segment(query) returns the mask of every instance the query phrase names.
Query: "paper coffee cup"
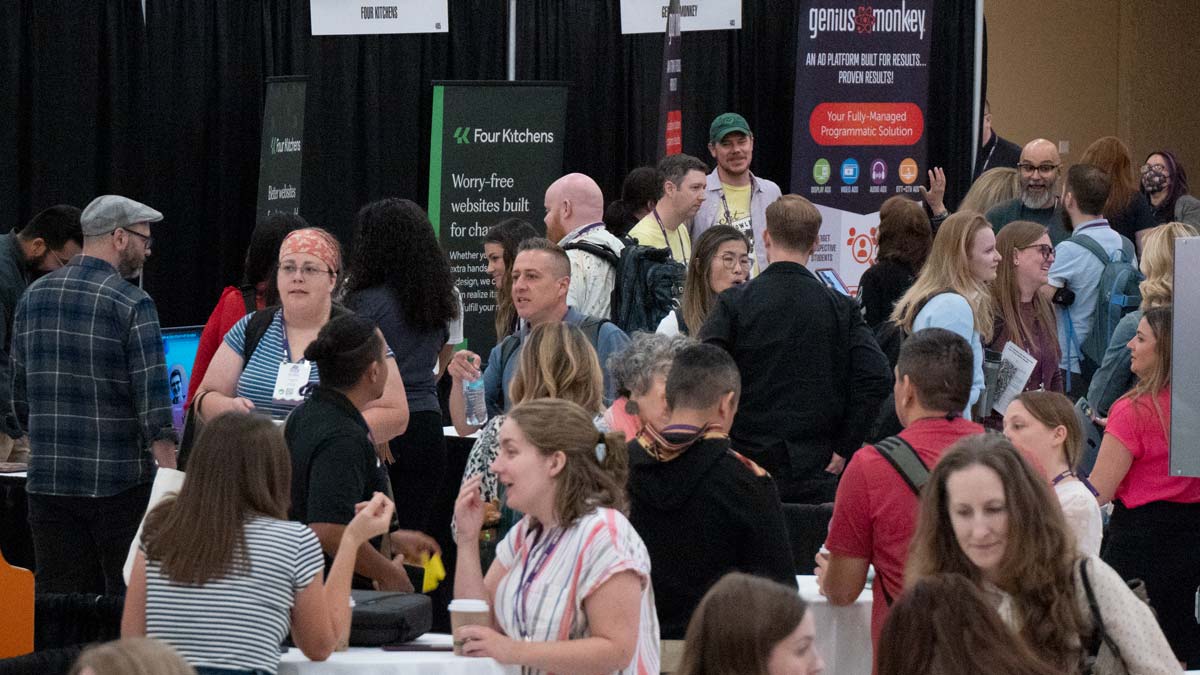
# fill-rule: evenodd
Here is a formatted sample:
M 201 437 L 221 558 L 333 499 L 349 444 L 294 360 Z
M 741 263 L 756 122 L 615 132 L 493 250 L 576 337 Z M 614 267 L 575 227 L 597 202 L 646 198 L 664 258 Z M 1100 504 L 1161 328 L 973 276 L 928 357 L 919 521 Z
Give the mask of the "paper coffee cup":
M 459 636 L 459 627 L 474 625 L 490 626 L 491 622 L 490 608 L 487 601 L 478 599 L 454 599 L 449 606 L 449 610 L 453 639 L 453 646 L 454 654 L 461 656 L 463 643 Z

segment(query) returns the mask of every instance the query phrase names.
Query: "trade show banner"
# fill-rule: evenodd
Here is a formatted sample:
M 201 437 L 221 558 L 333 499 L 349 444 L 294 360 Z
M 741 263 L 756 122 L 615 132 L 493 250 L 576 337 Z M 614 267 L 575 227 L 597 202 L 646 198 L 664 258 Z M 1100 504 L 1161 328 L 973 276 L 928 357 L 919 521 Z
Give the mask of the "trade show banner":
M 274 213 L 299 214 L 303 150 L 302 145 L 304 129 L 307 76 L 287 76 L 267 78 L 263 119 L 257 209 L 257 220 Z
M 510 217 L 522 218 L 544 233 L 543 211 L 545 190 L 563 174 L 567 87 L 564 83 L 517 82 L 435 82 L 433 91 L 428 214 L 450 262 L 464 305 L 464 332 L 468 348 L 486 358 L 494 342 L 495 291 L 483 253 L 483 238 L 491 226 Z
M 666 21 L 666 32 L 664 36 L 663 69 L 660 84 L 660 102 L 657 135 L 657 158 L 677 154 L 682 152 L 681 75 L 681 55 L 682 51 L 680 25 L 681 6 L 679 0 L 670 0 Z
M 448 0 L 310 0 L 311 33 L 315 36 L 326 35 L 392 34 L 411 33 L 448 33 Z
M 681 0 L 679 29 L 683 31 L 740 29 L 742 21 L 742 0 Z M 669 12 L 670 0 L 621 0 L 620 7 L 622 34 L 653 33 L 663 32 L 666 18 Z
M 933 0 L 891 0 L 864 5 L 857 0 L 804 0 L 800 13 L 795 96 L 791 191 L 809 198 L 823 214 L 822 237 L 809 265 L 814 269 L 831 268 L 840 275 L 849 289 L 856 292 L 862 272 L 875 262 L 878 209 L 888 197 L 899 194 L 919 198 L 919 186 L 925 183 L 927 169 L 925 114 L 928 99 Z

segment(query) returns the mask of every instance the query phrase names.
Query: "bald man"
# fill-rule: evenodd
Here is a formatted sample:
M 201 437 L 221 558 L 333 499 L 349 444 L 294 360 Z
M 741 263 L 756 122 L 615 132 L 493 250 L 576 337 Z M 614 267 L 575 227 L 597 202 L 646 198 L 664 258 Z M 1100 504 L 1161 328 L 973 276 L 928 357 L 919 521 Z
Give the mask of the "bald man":
M 557 180 L 546 191 L 544 201 L 547 238 L 566 250 L 571 266 L 571 282 L 568 290 L 567 304 L 582 314 L 607 319 L 611 319 L 611 295 L 615 284 L 616 272 L 612 261 L 619 257 L 624 247 L 623 243 L 606 230 L 603 221 L 604 203 L 602 191 L 593 179 L 581 173 L 571 173 Z M 612 254 L 611 260 L 605 255 L 605 251 Z
M 1071 235 L 1063 225 L 1059 200 L 1061 175 L 1061 158 L 1054 143 L 1045 139 L 1035 139 L 1024 146 L 1017 165 L 1021 193 L 1018 197 L 995 206 L 987 212 L 986 216 L 996 232 L 1012 221 L 1034 221 L 1047 227 L 1054 246 Z

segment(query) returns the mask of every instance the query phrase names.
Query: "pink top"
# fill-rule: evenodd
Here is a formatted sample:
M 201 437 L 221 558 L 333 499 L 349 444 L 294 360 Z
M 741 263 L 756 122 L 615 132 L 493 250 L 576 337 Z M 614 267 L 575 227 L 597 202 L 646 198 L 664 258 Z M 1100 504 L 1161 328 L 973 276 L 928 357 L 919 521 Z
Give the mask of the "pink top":
M 1169 444 L 1166 429 L 1170 429 L 1170 386 L 1157 393 L 1157 400 L 1162 412 L 1161 421 L 1150 397 L 1142 396 L 1135 401 L 1129 398 L 1121 398 L 1112 406 L 1105 432 L 1113 436 L 1127 448 L 1133 459 L 1131 466 L 1117 488 L 1114 497 L 1122 502 L 1126 508 L 1134 508 L 1158 501 L 1185 503 L 1200 503 L 1200 478 L 1171 476 L 1169 472 Z
M 638 435 L 642 426 L 640 418 L 625 411 L 625 406 L 628 400 L 626 397 L 619 397 L 604 414 L 604 422 L 611 432 L 624 432 L 626 442 L 630 442 Z

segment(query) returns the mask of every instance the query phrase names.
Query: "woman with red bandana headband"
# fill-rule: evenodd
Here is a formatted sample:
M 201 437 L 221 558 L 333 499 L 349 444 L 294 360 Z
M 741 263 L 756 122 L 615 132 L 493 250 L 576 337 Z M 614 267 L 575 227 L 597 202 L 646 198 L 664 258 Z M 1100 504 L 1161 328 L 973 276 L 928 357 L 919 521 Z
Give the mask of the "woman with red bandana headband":
M 1142 191 L 1148 198 L 1153 208 L 1155 223 L 1160 224 L 1171 222 L 1182 222 L 1200 228 L 1200 200 L 1188 194 L 1189 190 L 1186 172 L 1174 153 L 1168 150 L 1159 150 L 1150 154 L 1141 168 L 1141 183 Z
M 303 358 L 304 351 L 334 314 L 349 311 L 332 304 L 333 293 L 340 280 L 342 265 L 340 246 L 334 237 L 321 228 L 306 228 L 290 232 L 280 247 L 275 277 L 281 306 L 268 308 L 244 317 L 225 336 L 195 397 L 195 411 L 204 421 L 229 411 L 262 413 L 282 421 L 306 396 L 319 377 L 317 366 Z M 384 443 L 405 431 L 409 416 L 406 398 L 394 358 L 389 350 L 387 362 L 389 376 L 383 396 L 365 406 L 361 412 L 376 443 Z

